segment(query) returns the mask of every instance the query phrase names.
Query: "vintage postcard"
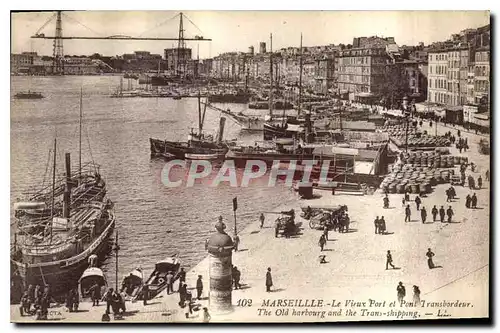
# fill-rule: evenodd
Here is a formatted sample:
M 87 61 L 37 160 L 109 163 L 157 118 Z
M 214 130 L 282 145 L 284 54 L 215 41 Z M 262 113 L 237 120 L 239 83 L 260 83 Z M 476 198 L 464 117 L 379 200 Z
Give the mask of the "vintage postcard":
M 424 320 L 490 317 L 489 291 L 490 253 L 490 12 L 486 11 L 99 11 L 11 12 L 11 178 L 10 313 L 12 323 L 108 322 L 113 323 L 277 323 Z

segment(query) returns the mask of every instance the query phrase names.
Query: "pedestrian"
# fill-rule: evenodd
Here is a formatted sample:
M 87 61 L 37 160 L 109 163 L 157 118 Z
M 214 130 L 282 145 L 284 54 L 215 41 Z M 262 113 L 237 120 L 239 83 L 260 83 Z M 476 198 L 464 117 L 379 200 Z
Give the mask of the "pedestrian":
M 487 181 L 491 180 L 490 179 L 490 175 L 489 170 L 486 170 L 485 175 L 486 182 Z
M 235 233 L 234 242 L 234 250 L 237 251 L 238 251 L 238 247 L 240 242 L 240 239 L 238 235 L 236 234 Z
M 22 298 L 21 296 L 21 301 L 20 312 L 21 316 L 28 315 L 30 314 L 30 307 L 29 296 L 27 291 L 26 290 L 23 294 Z
M 408 204 L 405 209 L 405 222 L 410 222 L 410 218 L 411 214 L 410 206 Z
M 167 291 L 167 295 L 174 292 L 173 287 L 174 275 L 173 277 L 172 271 L 168 271 L 167 275 L 166 276 Z
M 429 126 L 432 127 L 433 123 L 434 122 L 430 121 Z
M 406 291 L 404 286 L 402 282 L 399 282 L 398 286 L 397 287 L 397 297 L 398 301 L 402 306 L 402 302 L 404 298 L 406 295 Z
M 146 283 L 143 287 L 143 305 L 147 305 L 147 301 L 148 301 L 150 296 L 149 293 L 149 285 L 147 284 Z
M 421 200 L 418 194 L 415 199 L 415 202 L 417 211 L 418 211 L 421 203 Z
M 378 234 L 379 232 L 379 217 L 378 215 L 374 221 L 375 230 L 375 234 Z
M 181 268 L 179 274 L 179 279 L 180 283 L 185 282 L 186 280 L 186 273 L 184 269 L 185 268 Z
M 99 301 L 101 298 L 101 288 L 99 284 L 95 283 L 89 290 L 89 294 L 91 295 L 92 302 L 93 302 L 92 306 L 99 306 Z
M 71 301 L 72 305 L 72 312 L 78 312 L 79 304 L 79 293 L 77 288 L 76 287 L 73 291 L 72 296 L 73 296 Z
M 211 318 L 210 313 L 209 315 L 208 309 L 207 307 L 203 307 L 203 322 L 208 323 L 210 322 Z
M 428 260 L 428 265 L 429 269 L 433 269 L 435 266 L 433 262 L 433 258 L 435 254 L 432 252 L 430 248 L 429 247 L 427 252 L 426 255 L 428 259 L 427 262 Z
M 388 270 L 388 266 L 390 265 L 393 270 L 395 267 L 392 262 L 393 262 L 392 256 L 390 252 L 390 250 L 387 251 L 386 260 L 386 270 Z
M 405 192 L 404 198 L 405 196 L 405 201 L 408 202 L 410 201 L 410 197 L 408 192 Z
M 323 234 L 324 236 L 326 241 L 328 241 L 328 232 L 329 234 L 328 226 L 325 225 L 323 230 Z
M 439 210 L 440 220 L 442 224 L 444 222 L 445 214 L 445 210 L 443 206 L 441 206 L 441 208 Z
M 482 185 L 482 178 L 480 174 L 477 181 L 478 187 L 478 189 L 481 189 Z
M 426 221 L 427 213 L 425 207 L 422 207 L 421 212 L 421 216 L 422 222 L 424 225 Z
M 326 243 L 325 237 L 323 233 L 320 237 L 319 241 L 319 245 L 322 252 L 324 248 L 324 246 Z
M 474 180 L 472 176 L 470 174 L 468 177 L 469 190 L 470 188 L 471 190 L 475 188 Z
M 189 316 L 191 312 L 190 309 L 190 302 L 187 300 L 185 300 L 183 304 L 185 316 L 186 319 L 189 319 Z
M 413 288 L 413 306 L 416 307 L 420 306 L 420 301 L 421 303 L 420 296 L 420 290 L 418 286 L 414 285 Z
M 262 229 L 264 225 L 265 217 L 263 213 L 261 213 L 260 216 L 260 228 Z
M 469 193 L 466 197 L 466 199 L 465 204 L 466 208 L 471 208 L 471 200 L 472 200 L 470 195 Z
M 267 268 L 266 279 L 266 290 L 267 292 L 271 292 L 271 288 L 273 285 L 272 277 L 271 272 L 271 268 L 269 267 Z
M 197 295 L 197 299 L 200 300 L 201 298 L 202 293 L 203 289 L 202 275 L 198 275 L 198 278 L 196 284 Z
M 187 284 L 184 282 L 180 282 L 179 289 L 179 304 L 182 308 L 185 302 L 187 298 Z
M 386 230 L 386 223 L 383 215 L 379 221 L 379 233 L 381 234 L 385 234 Z
M 461 132 L 460 131 L 458 128 L 457 132 L 457 136 L 460 137 Z
M 471 205 L 473 209 L 476 209 L 477 207 L 477 198 L 476 193 L 474 193 L 471 199 Z
M 275 225 L 275 238 L 277 238 L 279 234 L 279 226 L 277 222 Z
M 113 298 L 114 288 L 109 288 L 109 289 L 106 293 L 104 297 L 104 299 L 106 302 L 106 313 L 110 314 L 110 308 L 113 308 Z
M 403 197 L 402 202 L 402 207 L 406 206 L 405 205 L 405 197 Z
M 233 276 L 234 285 L 235 289 L 241 289 L 240 279 L 241 277 L 241 273 L 237 267 L 234 267 Z
M 388 207 L 389 209 L 389 199 L 387 195 L 386 193 L 386 195 L 383 199 L 383 208 L 387 209 Z
M 435 204 L 434 207 L 433 207 L 431 212 L 433 216 L 433 222 L 437 221 L 436 220 L 437 214 L 438 214 L 438 210 Z
M 450 205 L 446 212 L 448 217 L 448 223 L 451 223 L 452 218 L 454 214 L 454 213 L 451 206 Z

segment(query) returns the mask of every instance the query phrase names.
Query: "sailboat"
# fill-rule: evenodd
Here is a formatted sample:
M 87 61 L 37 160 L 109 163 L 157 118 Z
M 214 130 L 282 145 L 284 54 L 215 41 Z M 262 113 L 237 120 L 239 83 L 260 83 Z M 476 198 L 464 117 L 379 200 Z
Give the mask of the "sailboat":
M 204 155 L 205 154 L 209 155 L 216 154 L 224 156 L 228 149 L 227 144 L 223 140 L 224 129 L 226 118 L 222 117 L 220 119 L 218 132 L 215 138 L 211 135 L 203 132 L 203 127 L 206 109 L 206 102 L 202 114 L 201 107 L 201 95 L 199 92 L 198 97 L 198 129 L 192 128 L 189 134 L 187 142 L 181 142 L 162 140 L 150 138 L 150 148 L 152 157 L 173 157 L 182 159 L 186 158 L 186 154 Z
M 28 195 L 25 201 L 15 203 L 15 222 L 16 229 L 14 243 L 11 247 L 11 264 L 12 274 L 24 282 L 24 287 L 31 285 L 50 285 L 53 295 L 59 295 L 76 286 L 79 278 L 88 266 L 88 258 L 95 253 L 101 260 L 109 250 L 109 238 L 115 226 L 115 216 L 112 201 L 106 197 L 106 184 L 99 172 L 99 167 L 92 162 L 82 165 L 81 154 L 82 106 L 82 92 L 80 102 L 79 164 L 76 170 L 72 168 L 70 153 L 65 154 L 65 174 L 56 177 L 57 139 L 54 139 L 52 171 L 52 186 L 39 189 L 36 194 Z M 39 214 L 25 214 L 29 210 L 38 210 Z
M 297 135 L 301 130 L 300 126 L 301 122 L 296 118 L 286 117 L 284 112 L 281 121 L 274 118 L 272 112 L 275 105 L 273 101 L 274 88 L 273 85 L 273 70 L 272 68 L 273 64 L 272 57 L 270 62 L 271 74 L 271 87 L 269 103 L 269 109 L 270 111 L 269 120 L 265 122 L 263 126 L 264 140 L 271 140 L 277 138 L 291 138 Z M 301 33 L 300 48 L 299 90 L 298 113 L 300 117 L 302 93 L 302 74 L 303 70 L 302 51 L 302 35 Z M 271 40 L 271 48 L 272 46 L 272 38 Z M 286 105 L 286 101 L 283 103 Z M 286 107 L 283 108 L 284 111 Z

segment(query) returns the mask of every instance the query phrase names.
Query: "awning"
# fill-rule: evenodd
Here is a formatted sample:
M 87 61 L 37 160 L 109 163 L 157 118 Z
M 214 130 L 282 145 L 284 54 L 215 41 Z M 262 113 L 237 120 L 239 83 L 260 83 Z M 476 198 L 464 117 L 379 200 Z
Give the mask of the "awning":
M 302 132 L 303 130 L 303 129 L 300 125 L 292 124 L 287 124 L 287 129 L 285 130 L 292 132 Z
M 355 94 L 356 96 L 361 97 L 370 97 L 375 96 L 371 93 L 367 92 L 362 92 Z

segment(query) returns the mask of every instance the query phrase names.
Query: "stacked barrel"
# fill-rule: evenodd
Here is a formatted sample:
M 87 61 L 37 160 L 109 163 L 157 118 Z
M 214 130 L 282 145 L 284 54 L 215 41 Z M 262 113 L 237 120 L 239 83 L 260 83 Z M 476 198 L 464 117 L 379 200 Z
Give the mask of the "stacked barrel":
M 414 193 L 429 193 L 432 189 L 436 185 L 450 182 L 451 176 L 455 174 L 453 169 L 456 164 L 468 163 L 466 157 L 446 155 L 441 154 L 447 152 L 447 148 L 434 152 L 411 152 L 402 154 L 401 163 L 394 165 L 390 174 L 384 179 L 380 185 L 381 190 L 391 193 L 403 193 L 407 192 Z

